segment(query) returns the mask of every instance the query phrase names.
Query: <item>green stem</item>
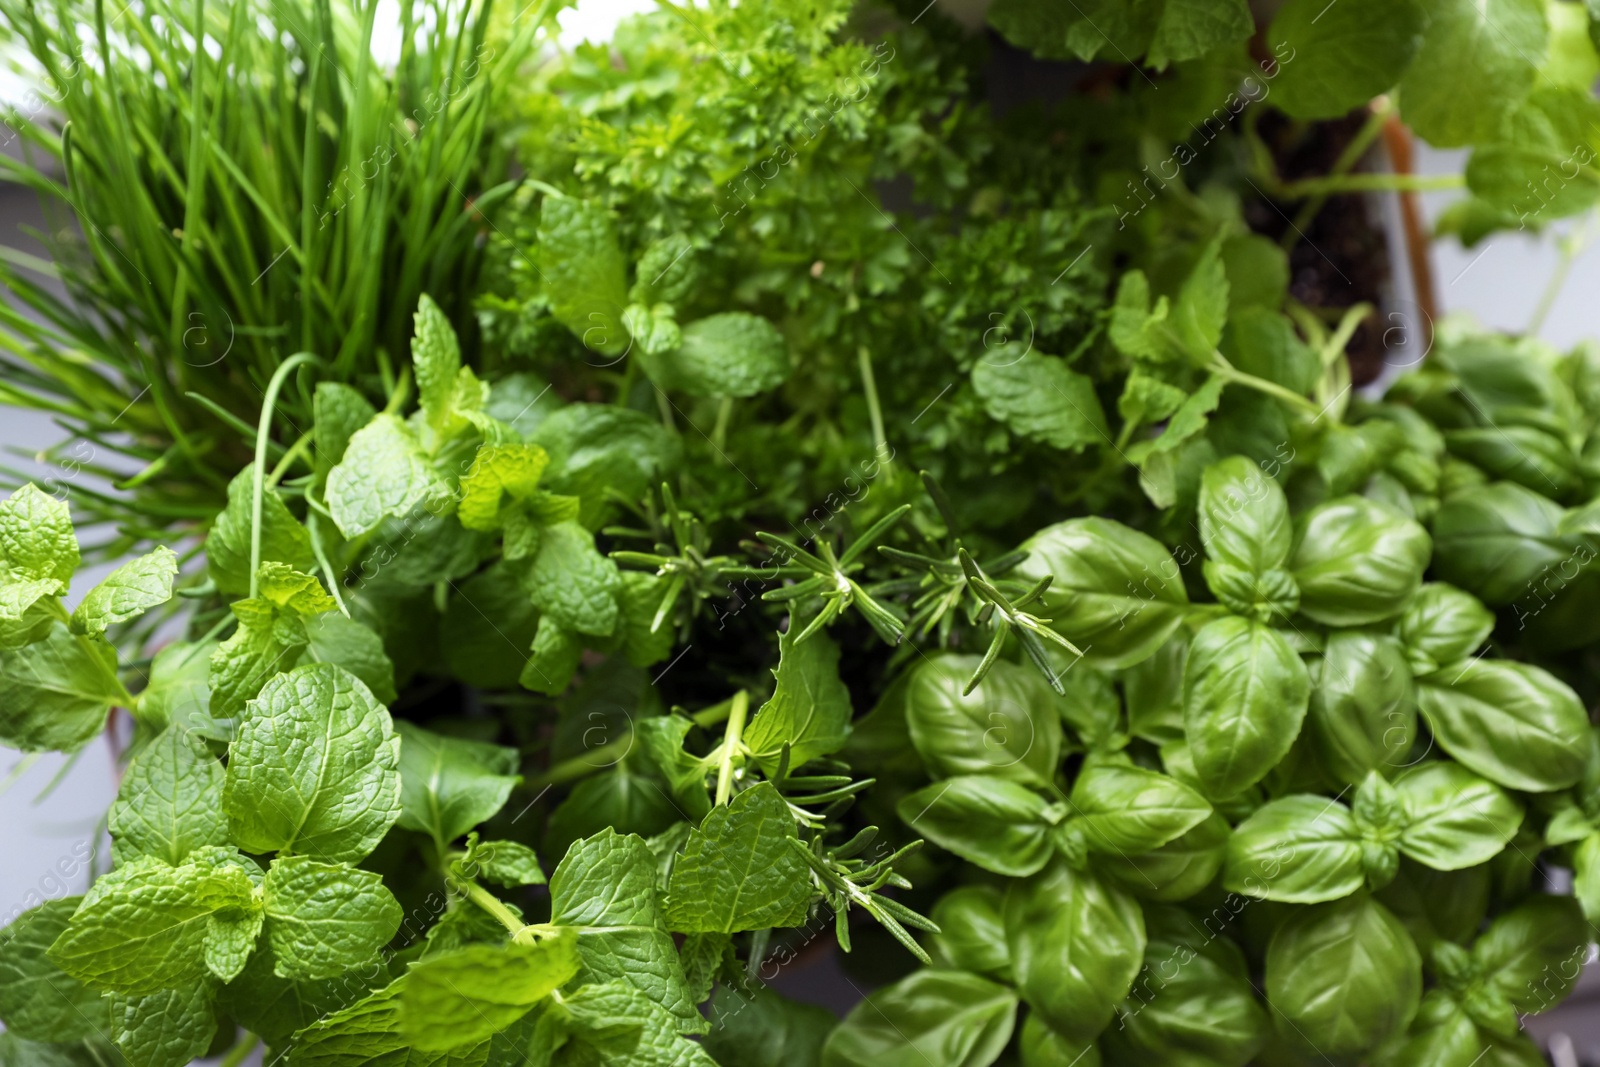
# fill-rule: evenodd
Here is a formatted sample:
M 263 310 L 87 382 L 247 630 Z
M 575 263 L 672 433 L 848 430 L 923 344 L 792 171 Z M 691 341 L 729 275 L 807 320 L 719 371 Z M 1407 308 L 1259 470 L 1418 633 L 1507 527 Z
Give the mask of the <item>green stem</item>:
M 83 634 L 77 634 L 75 638 L 106 681 L 110 682 L 116 705 L 127 709 L 132 713 L 136 708 L 137 700 L 127 689 L 117 675 L 115 667 L 107 665 L 100 652 L 95 646 L 95 639 Z M 71 617 L 57 597 L 47 597 L 45 601 L 48 611 L 70 631 Z
M 858 358 L 873 436 L 876 455 L 887 464 L 889 453 L 870 354 L 866 346 L 859 346 L 858 351 Z
M 1537 336 L 1566 281 L 1575 259 L 1589 239 L 1593 218 L 1592 213 L 1581 226 L 1559 242 L 1560 259 L 1556 268 L 1547 282 L 1525 332 L 1528 336 Z
M 1346 146 L 1329 170 L 1328 178 L 1346 175 L 1364 155 L 1381 132 L 1389 117 L 1393 114 L 1394 106 L 1390 98 L 1381 98 L 1381 102 L 1374 102 L 1368 120 Z M 1280 242 L 1285 250 L 1291 250 L 1327 201 L 1328 194 L 1314 196 L 1304 204 Z
M 335 600 L 340 612 L 347 618 L 351 617 L 350 612 L 342 596 L 339 577 L 334 570 L 321 541 L 318 521 L 308 521 L 306 525 L 313 554 L 326 580 L 329 592 Z M 306 496 L 309 505 L 313 497 L 309 491 Z
M 723 397 L 719 402 L 717 415 L 712 434 L 712 441 L 719 454 L 719 462 L 727 462 L 726 458 L 722 453 L 725 443 L 727 429 L 733 408 L 733 397 Z
M 457 883 L 457 888 L 463 891 L 466 897 L 500 922 L 510 932 L 514 934 L 521 930 L 526 924 L 501 901 L 486 889 L 474 882 Z
M 276 487 L 284 475 L 295 460 L 302 457 L 311 445 L 313 438 L 313 431 L 308 430 L 301 435 L 290 449 L 285 452 L 268 476 L 267 483 L 268 488 Z
M 715 803 L 719 806 L 727 804 L 731 796 L 733 768 L 732 763 L 734 755 L 741 746 L 742 732 L 748 710 L 748 693 L 741 689 L 733 697 L 724 739 L 718 777 Z
M 277 396 L 289 372 L 298 366 L 316 360 L 310 353 L 300 352 L 292 355 L 277 368 L 268 384 L 256 433 L 252 505 L 250 582 L 249 594 L 252 599 L 258 595 L 258 575 L 261 553 L 261 532 L 263 503 L 266 486 L 266 453 L 272 418 Z
M 1237 370 L 1219 353 L 1214 353 L 1214 361 L 1207 367 L 1210 371 L 1231 382 L 1251 388 L 1284 401 L 1316 418 L 1320 413 L 1315 404 L 1307 398 L 1274 382 Z
M 258 1035 L 247 1032 L 229 1051 L 220 1062 L 219 1067 L 239 1067 L 261 1042 Z
M 1376 192 L 1416 192 L 1462 188 L 1465 184 L 1464 176 L 1459 174 L 1443 175 L 1381 174 L 1332 175 L 1283 183 L 1273 191 L 1282 199 L 1295 199 L 1351 193 Z

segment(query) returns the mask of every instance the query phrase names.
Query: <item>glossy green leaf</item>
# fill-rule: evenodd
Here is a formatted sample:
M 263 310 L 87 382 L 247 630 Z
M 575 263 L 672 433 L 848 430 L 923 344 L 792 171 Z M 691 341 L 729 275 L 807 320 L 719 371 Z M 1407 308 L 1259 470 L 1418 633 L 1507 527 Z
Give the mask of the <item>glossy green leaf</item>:
M 1305 119 L 1335 119 L 1393 87 L 1403 76 L 1418 51 L 1427 22 L 1426 8 L 1416 0 L 1382 3 L 1365 0 L 1328 6 L 1315 0 L 1293 0 L 1277 11 L 1267 39 L 1276 56 L 1290 55 L 1273 86 L 1275 104 L 1293 117 Z
M 1522 805 L 1503 789 L 1458 765 L 1441 760 L 1417 765 L 1394 780 L 1405 811 L 1406 823 L 1399 840 L 1400 849 L 1416 860 L 1438 870 L 1454 870 L 1485 863 L 1500 851 L 1516 834 L 1522 823 Z
M 995 776 L 954 776 L 903 796 L 896 806 L 901 819 L 920 836 L 989 871 L 1010 877 L 1025 877 L 1042 869 L 1053 853 L 1046 801 L 1023 785 Z
M 1338 780 L 1354 786 L 1372 770 L 1391 775 L 1406 765 L 1416 737 L 1416 707 L 1413 682 L 1405 651 L 1396 639 L 1360 630 L 1335 630 L 1327 636 L 1316 683 L 1312 689 L 1305 723 L 1324 768 Z
M 930 1061 L 954 1067 L 982 1067 L 993 1062 L 1010 1039 L 1015 1022 L 1017 995 L 1006 987 L 977 976 L 961 972 L 926 969 L 875 992 L 853 1010 L 827 1040 L 822 1059 L 823 1067 L 921 1067 Z
M 1589 745 L 1587 716 L 1576 694 L 1556 677 L 1532 665 L 1504 660 L 1472 659 L 1449 665 L 1419 680 L 1417 691 L 1418 703 L 1439 747 L 1467 767 L 1502 786 L 1533 792 L 1547 792 L 1574 784 L 1582 775 Z
M 551 935 L 499 945 L 476 944 L 424 959 L 408 971 L 400 1002 L 400 1028 L 414 1047 L 424 1050 L 439 1051 L 475 1045 L 504 1029 L 577 974 L 579 964 L 575 932 L 559 931 Z
M 1207 624 L 1196 634 L 1188 654 L 1183 681 L 1185 729 L 1195 770 L 1207 795 L 1216 800 L 1232 796 L 1263 778 L 1288 752 L 1300 730 L 1308 704 L 1310 684 L 1304 663 L 1279 633 L 1260 624 L 1235 617 L 1225 617 Z
M 1431 555 L 1431 539 L 1418 523 L 1380 504 L 1360 497 L 1343 497 L 1317 506 L 1296 520 L 1296 545 L 1289 565 L 1301 592 L 1301 611 L 1316 621 L 1333 627 L 1371 624 L 1396 615 L 1420 586 L 1422 575 Z
M 934 776 L 986 775 L 1040 786 L 1051 782 L 1059 764 L 1062 739 L 1061 722 L 1052 705 L 1054 695 L 1036 670 L 1001 660 L 995 663 L 978 687 L 969 694 L 962 693 L 980 660 L 974 656 L 942 656 L 924 660 L 915 668 L 905 691 L 905 714 L 911 741 Z

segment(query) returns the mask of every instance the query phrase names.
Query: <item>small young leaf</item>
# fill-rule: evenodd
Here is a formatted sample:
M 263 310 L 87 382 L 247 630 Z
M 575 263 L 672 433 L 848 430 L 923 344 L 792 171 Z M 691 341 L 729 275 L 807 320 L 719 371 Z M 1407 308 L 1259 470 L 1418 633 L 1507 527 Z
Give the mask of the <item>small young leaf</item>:
M 514 941 L 503 945 L 476 944 L 428 958 L 410 968 L 401 998 L 401 1026 L 414 1048 L 434 1052 L 474 1045 L 511 1025 L 578 972 L 577 936 L 572 930 L 560 930 L 535 942 Z
M 101 636 L 112 625 L 137 617 L 152 607 L 166 602 L 172 596 L 172 584 L 177 574 L 177 558 L 170 548 L 160 546 L 150 553 L 122 565 L 86 595 L 71 615 L 71 628 L 74 633 Z

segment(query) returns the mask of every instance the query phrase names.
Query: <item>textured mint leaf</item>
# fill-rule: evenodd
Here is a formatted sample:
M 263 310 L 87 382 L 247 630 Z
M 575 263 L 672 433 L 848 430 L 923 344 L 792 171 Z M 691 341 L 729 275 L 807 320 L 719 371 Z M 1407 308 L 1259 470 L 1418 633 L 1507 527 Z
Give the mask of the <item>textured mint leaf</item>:
M 46 638 L 16 650 L 0 653 L 0 741 L 26 751 L 73 751 L 102 731 L 108 710 L 123 698 L 115 676 L 115 652 L 103 642 L 76 637 L 57 625 Z
M 591 351 L 618 356 L 627 350 L 628 338 L 620 318 L 627 302 L 626 268 L 609 215 L 603 205 L 566 197 L 547 197 L 542 204 L 538 233 L 538 272 L 544 284 L 544 295 L 555 318 L 570 329 Z
M 394 675 L 394 667 L 385 650 L 382 639 L 374 630 L 337 612 L 329 611 L 311 620 L 305 628 L 309 639 L 300 661 L 329 663 L 342 667 L 361 680 L 382 704 L 392 704 L 397 697 Z
M 182 1067 L 205 1055 L 216 1033 L 217 1024 L 212 1002 L 213 992 L 209 984 L 202 982 L 187 987 L 140 996 L 113 994 L 109 997 L 113 1039 L 132 1067 Z
M 719 975 L 737 968 L 737 960 L 732 948 L 731 935 L 716 933 L 692 934 L 685 936 L 680 949 L 680 956 L 691 998 L 697 1003 L 704 1003 Z
M 583 497 L 582 524 L 596 529 L 612 506 L 607 500 L 608 488 L 627 499 L 640 499 L 676 470 L 682 457 L 682 442 L 662 425 L 659 419 L 617 405 L 574 403 L 557 410 L 539 424 L 531 439 L 549 452 L 551 465 L 544 478 L 550 491 Z
M 505 1029 L 577 974 L 579 966 L 576 932 L 561 929 L 534 942 L 519 939 L 502 945 L 477 944 L 425 959 L 410 968 L 401 1002 L 401 1028 L 415 1048 L 438 1051 L 473 1045 Z
M 374 969 L 374 973 L 346 974 L 336 979 L 317 981 L 292 981 L 275 974 L 275 961 L 269 943 L 263 942 L 238 977 L 219 989 L 217 995 L 218 1007 L 243 1027 L 256 1034 L 272 1049 L 287 1047 L 291 1036 L 323 1016 L 347 1006 L 365 994 L 368 982 L 389 980 L 385 971 Z
M 582 639 L 576 634 L 562 627 L 548 615 L 538 621 L 531 648 L 531 655 L 524 664 L 518 679 L 520 685 L 531 690 L 553 696 L 561 694 L 568 686 L 579 665 L 583 649 Z
M 619 1067 L 718 1067 L 700 1045 L 685 1039 L 677 1033 L 675 1017 L 643 993 L 626 982 L 615 981 L 585 986 L 563 999 L 570 1036 L 580 1053 L 587 1052 L 601 1064 Z
M 207 924 L 216 907 L 205 891 L 213 871 L 192 864 L 174 868 L 154 858 L 142 858 L 96 880 L 68 925 L 49 950 L 49 957 L 70 975 L 97 989 L 141 995 L 200 983 L 207 972 L 204 955 Z
M 326 473 L 343 458 L 350 439 L 357 431 L 369 423 L 377 412 L 365 396 L 351 386 L 337 382 L 319 382 L 315 390 L 313 404 L 314 423 L 313 432 L 316 465 L 319 472 Z
M 688 819 L 697 824 L 709 813 L 710 807 L 707 784 L 709 768 L 706 760 L 688 753 L 684 747 L 686 737 L 693 724 L 688 719 L 675 716 L 651 716 L 634 724 L 634 734 L 642 754 L 653 764 L 659 775 L 667 784 L 674 803 Z M 811 640 L 825 640 L 825 635 L 817 634 Z
M 420 297 L 415 314 L 411 356 L 420 398 L 420 405 L 426 420 L 438 429 L 449 419 L 458 372 L 461 368 L 461 355 L 457 337 L 447 318 L 432 298 L 424 292 Z
M 790 744 L 790 766 L 796 769 L 814 759 L 836 753 L 847 741 L 852 711 L 849 694 L 838 673 L 839 649 L 826 634 L 816 633 L 800 644 L 794 643 L 800 629 L 792 625 L 779 639 L 780 663 L 773 672 L 776 683 L 773 695 L 756 713 L 745 732 L 744 742 L 769 774 L 776 772 L 784 743 Z
M 215 977 L 224 982 L 234 980 L 243 970 L 256 947 L 264 921 L 264 914 L 259 906 L 214 913 L 208 924 L 205 943 L 205 957 L 207 968 Z
M 539 551 L 528 580 L 530 595 L 539 609 L 566 630 L 598 636 L 610 635 L 615 628 L 618 612 L 616 597 L 621 582 L 616 565 L 596 549 L 592 535 L 576 522 L 562 522 L 549 527 L 542 533 Z
M 524 500 L 532 495 L 548 463 L 548 454 L 538 445 L 509 443 L 481 446 L 474 457 L 471 467 L 461 481 L 457 516 L 462 525 L 469 529 L 487 531 L 496 529 L 502 524 L 501 507 L 503 498 L 508 495 L 515 500 Z
M 1009 364 L 997 365 L 981 360 L 972 367 L 971 382 L 990 416 L 1026 439 L 1042 442 L 1058 449 L 1075 451 L 1108 439 L 1104 413 L 1090 377 L 1069 369 L 1061 359 L 1032 352 Z
M 647 305 L 682 303 L 691 294 L 699 273 L 696 269 L 695 255 L 689 238 L 681 234 L 673 234 L 654 241 L 646 247 L 636 265 L 635 281 L 629 291 L 629 303 Z
M 172 585 L 178 571 L 176 554 L 162 545 L 150 553 L 121 566 L 88 593 L 71 615 L 71 630 L 75 633 L 99 636 L 110 626 L 139 616 L 150 608 L 166 602 L 172 596 Z
M 1413 131 L 1437 147 L 1451 147 L 1492 140 L 1532 87 L 1546 49 L 1549 29 L 1541 0 L 1442 0 L 1429 6 L 1429 21 L 1420 49 L 1400 85 L 1401 114 Z
M 1294 60 L 1282 63 L 1273 87 L 1274 103 L 1293 117 L 1323 119 L 1340 117 L 1393 87 L 1406 71 L 1419 48 L 1428 17 L 1420 0 L 1343 0 L 1330 8 L 1325 0 L 1290 0 L 1275 15 L 1267 38 L 1274 55 L 1292 54 Z
M 1147 51 L 1147 64 L 1159 70 L 1171 63 L 1199 58 L 1226 44 L 1247 39 L 1254 30 L 1254 22 L 1247 0 L 1165 0 L 1154 34 Z
M 677 348 L 649 358 L 643 363 L 652 380 L 662 388 L 682 391 L 697 397 L 751 397 L 778 387 L 788 377 L 792 366 L 784 339 L 775 326 L 765 318 L 745 312 L 726 312 L 684 324 Z
M 617 633 L 623 652 L 629 663 L 636 667 L 648 667 L 669 658 L 677 639 L 677 631 L 670 618 L 664 618 L 657 629 L 652 628 L 668 580 L 644 571 L 621 571 L 618 594 L 619 622 Z
M 54 583 L 43 581 L 0 586 L 0 651 L 14 650 L 44 639 L 56 621 L 55 602 L 49 599 L 49 589 Z M 25 602 L 30 602 L 27 607 L 20 606 Z
M 666 924 L 674 931 L 689 933 L 732 933 L 746 930 L 793 927 L 804 923 L 813 893 L 809 868 L 789 842 L 795 837 L 794 817 L 771 783 L 763 782 L 739 794 L 728 805 L 715 807 L 691 836 L 673 866 L 665 911 Z
M 228 505 L 217 515 L 207 536 L 205 546 L 209 575 L 222 593 L 248 594 L 250 583 L 252 512 L 254 468 L 252 464 L 243 469 L 228 485 Z M 308 531 L 289 510 L 276 490 L 263 491 L 260 560 L 281 562 L 301 571 L 311 571 L 316 565 Z
M 479 875 L 487 880 L 503 886 L 512 887 L 545 884 L 545 876 L 533 849 L 519 843 L 510 841 L 490 841 L 480 844 L 474 856 Z
M 373 530 L 386 516 L 404 516 L 444 487 L 432 470 L 413 431 L 397 415 L 381 413 L 351 437 L 344 458 L 329 473 L 326 491 L 327 504 L 337 526 L 347 539 Z
M 32 483 L 26 483 L 0 504 L 0 582 L 32 580 L 53 583 L 53 592 L 65 592 L 80 561 L 80 554 L 67 505 L 42 491 Z
M 653 358 L 666 356 L 678 348 L 682 341 L 682 332 L 675 318 L 675 310 L 672 305 L 663 303 L 650 306 L 633 302 L 624 310 L 622 320 L 635 345 L 643 356 L 652 358 L 652 365 L 660 366 Z
M 0 1018 L 8 1032 L 32 1041 L 67 1041 L 94 1036 L 107 1022 L 106 1006 L 100 995 L 62 971 L 46 952 L 66 928 L 82 897 L 72 897 L 45 903 L 22 914 L 0 932 Z
M 401 999 L 410 976 L 404 976 L 359 1001 L 322 1018 L 296 1034 L 288 1055 L 288 1067 L 470 1067 L 484 1067 L 491 1046 L 488 1040 L 443 1052 L 429 1052 L 413 1047 L 401 1028 Z
M 263 853 L 290 848 L 328 860 L 354 862 L 368 855 L 398 817 L 400 809 L 399 738 L 394 735 L 389 714 L 362 683 L 347 671 L 329 664 L 309 664 L 272 678 L 248 707 L 231 750 L 222 797 L 233 840 L 249 852 Z
M 298 855 L 275 859 L 263 882 L 263 903 L 266 919 L 266 930 L 280 976 L 291 979 L 330 978 L 369 963 L 396 932 L 403 916 L 399 905 L 378 874 L 339 864 L 329 864 Z
M 643 839 L 634 834 L 622 835 L 609 828 L 573 844 L 550 878 L 553 924 L 579 927 L 580 976 L 586 983 L 625 979 L 676 1017 L 681 1032 L 699 1031 L 702 1023 L 688 990 L 673 941 L 662 922 L 657 879 L 658 864 Z
M 515 749 L 489 743 L 441 735 L 404 721 L 395 724 L 400 737 L 401 808 L 399 826 L 431 835 L 442 848 L 498 812 L 519 780 L 519 757 Z
M 305 619 L 334 610 L 336 602 L 326 593 L 319 580 L 279 562 L 263 563 L 258 576 L 259 596 L 234 602 L 229 608 L 240 621 L 235 633 L 213 651 L 208 674 L 212 717 L 225 718 L 240 715 L 246 702 L 255 696 L 269 677 L 295 666 L 309 640 Z
M 182 725 L 171 725 L 139 752 L 130 763 L 108 816 L 108 827 L 113 839 L 113 859 L 120 865 L 142 856 L 152 856 L 174 866 L 182 864 L 192 849 L 199 846 L 227 844 L 227 825 L 221 809 L 223 769 L 202 740 Z

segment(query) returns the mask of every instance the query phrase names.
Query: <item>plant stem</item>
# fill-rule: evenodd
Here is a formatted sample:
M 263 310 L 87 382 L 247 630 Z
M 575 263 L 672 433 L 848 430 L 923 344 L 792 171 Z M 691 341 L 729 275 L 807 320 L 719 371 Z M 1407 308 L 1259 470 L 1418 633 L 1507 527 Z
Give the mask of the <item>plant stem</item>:
M 253 480 L 251 537 L 251 554 L 249 594 L 252 599 L 259 592 L 258 571 L 260 564 L 262 511 L 266 480 L 266 453 L 272 418 L 277 396 L 289 372 L 300 365 L 315 361 L 315 357 L 304 351 L 292 355 L 277 368 L 269 382 L 264 398 L 256 435 Z
M 1465 183 L 1463 175 L 1361 174 L 1332 175 L 1283 183 L 1273 191 L 1281 198 L 1290 199 L 1367 192 L 1414 192 L 1462 188 Z
M 238 1067 L 260 1043 L 260 1037 L 253 1033 L 248 1032 L 233 1046 L 219 1063 L 219 1067 Z
M 1594 217 L 1591 212 L 1582 224 L 1558 243 L 1560 258 L 1543 291 L 1525 332 L 1528 336 L 1537 336 L 1565 283 L 1576 258 L 1588 242 Z
M 295 460 L 302 457 L 311 445 L 313 438 L 313 431 L 307 430 L 300 437 L 280 459 L 268 476 L 267 483 L 268 488 L 276 487 L 284 475 Z
M 631 750 L 633 735 L 631 731 L 597 748 L 556 764 L 530 780 L 529 785 L 540 786 L 564 784 L 585 777 L 589 774 L 614 766 Z M 615 751 L 621 750 L 615 759 L 599 760 L 595 758 Z
M 733 397 L 723 397 L 719 402 L 716 420 L 712 432 L 712 442 L 719 455 L 719 464 L 728 462 L 727 458 L 723 453 L 727 428 L 733 408 Z
M 458 883 L 458 887 L 467 898 L 494 917 L 513 934 L 521 930 L 526 924 L 501 901 L 491 893 L 475 882 Z
M 1217 374 L 1227 380 L 1256 390 L 1284 401 L 1315 417 L 1321 413 L 1311 400 L 1274 382 L 1237 370 L 1219 353 L 1213 353 L 1213 362 L 1207 367 L 1211 372 Z
M 1385 95 L 1374 100 L 1368 120 L 1346 146 L 1328 172 L 1328 177 L 1344 176 L 1364 155 L 1381 133 L 1385 123 L 1394 110 L 1393 101 Z M 1327 193 L 1312 198 L 1305 203 L 1280 241 L 1281 246 L 1286 250 L 1292 249 L 1328 199 Z
M 748 710 L 748 693 L 741 689 L 733 697 L 723 744 L 723 749 L 719 770 L 715 803 L 719 806 L 727 803 L 731 797 L 733 766 L 732 759 L 741 744 L 742 732 Z
M 861 345 L 858 349 L 858 358 L 873 437 L 876 456 L 887 464 L 889 454 L 874 373 L 869 350 Z

